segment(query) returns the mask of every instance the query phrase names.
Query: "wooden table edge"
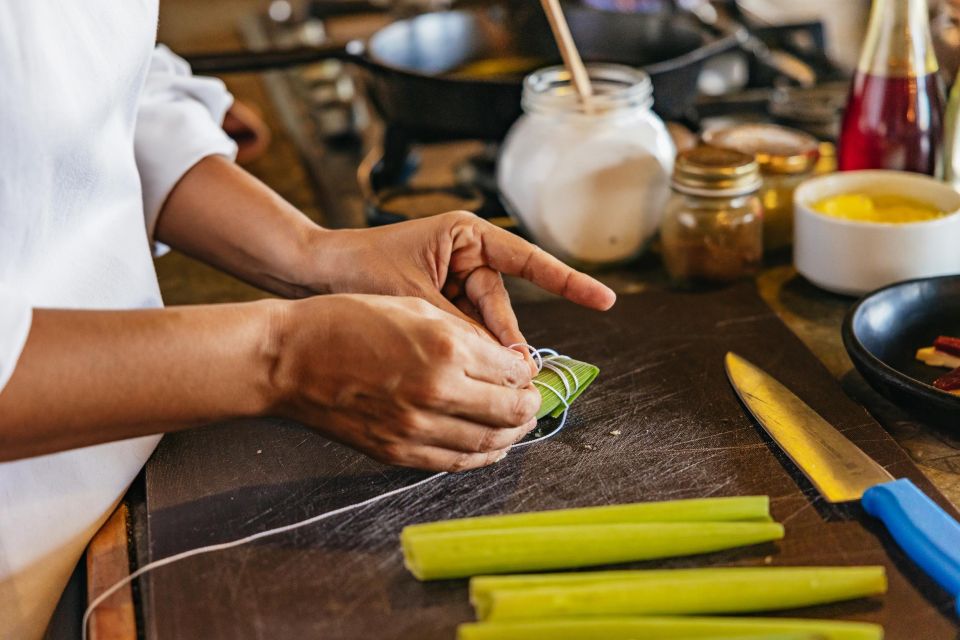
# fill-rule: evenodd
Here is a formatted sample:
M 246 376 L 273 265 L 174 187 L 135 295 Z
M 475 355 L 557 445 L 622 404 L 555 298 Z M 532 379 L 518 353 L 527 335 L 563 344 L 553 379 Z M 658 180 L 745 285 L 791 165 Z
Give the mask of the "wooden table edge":
M 122 501 L 90 541 L 86 554 L 87 586 L 87 606 L 107 589 L 130 574 L 129 537 L 129 511 L 126 503 Z M 88 640 L 137 640 L 136 614 L 131 585 L 127 584 L 103 602 L 92 612 L 88 625 Z

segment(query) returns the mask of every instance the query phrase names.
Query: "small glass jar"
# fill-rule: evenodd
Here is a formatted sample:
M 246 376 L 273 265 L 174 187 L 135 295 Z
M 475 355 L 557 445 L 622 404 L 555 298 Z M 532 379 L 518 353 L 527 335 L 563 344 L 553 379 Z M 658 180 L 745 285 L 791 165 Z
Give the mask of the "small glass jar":
M 630 67 L 610 64 L 596 64 L 587 66 L 594 92 L 588 112 L 571 86 L 569 75 L 561 66 L 539 70 L 525 78 L 522 101 L 524 112 L 505 138 L 498 164 L 498 188 L 506 208 L 528 235 L 543 248 L 571 264 L 589 267 L 627 262 L 640 254 L 657 230 L 669 193 L 669 179 L 675 153 L 673 143 L 662 120 L 650 110 L 653 102 L 651 81 L 646 73 Z
M 703 146 L 678 154 L 672 182 L 673 192 L 667 207 L 661 229 L 662 253 L 666 268 L 673 282 L 680 286 L 696 286 L 704 284 L 725 283 L 755 275 L 761 265 L 763 249 L 763 214 L 757 192 L 761 185 L 759 167 L 753 157 L 733 150 Z
M 791 246 L 793 242 L 793 193 L 800 183 L 812 176 L 819 157 L 819 143 L 817 139 L 801 131 L 773 124 L 745 124 L 705 132 L 703 138 L 708 145 L 733 149 L 754 156 L 759 166 L 764 183 L 758 193 L 764 212 L 764 247 L 766 251 L 774 251 Z

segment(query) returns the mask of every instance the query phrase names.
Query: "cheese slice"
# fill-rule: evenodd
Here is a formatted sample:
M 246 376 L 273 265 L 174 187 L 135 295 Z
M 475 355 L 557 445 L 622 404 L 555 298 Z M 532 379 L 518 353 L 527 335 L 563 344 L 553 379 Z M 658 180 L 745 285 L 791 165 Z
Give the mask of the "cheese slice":
M 960 368 L 960 357 L 949 354 L 938 350 L 933 347 L 926 347 L 918 350 L 916 354 L 916 358 L 921 361 L 930 366 L 942 367 L 952 369 Z

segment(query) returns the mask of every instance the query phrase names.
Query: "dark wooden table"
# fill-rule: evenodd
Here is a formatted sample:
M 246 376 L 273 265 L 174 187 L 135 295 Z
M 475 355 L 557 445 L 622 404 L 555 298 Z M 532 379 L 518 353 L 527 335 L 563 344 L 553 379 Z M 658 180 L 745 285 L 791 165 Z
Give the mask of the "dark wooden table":
M 480 514 L 719 495 L 770 495 L 774 517 L 787 526 L 787 537 L 780 542 L 702 556 L 630 566 L 792 565 L 881 564 L 887 568 L 891 588 L 885 597 L 805 610 L 793 614 L 882 622 L 890 639 L 956 637 L 951 598 L 925 579 L 857 505 L 828 506 L 744 412 L 725 379 L 722 354 L 733 349 L 771 371 L 895 475 L 909 477 L 936 496 L 930 483 L 893 439 L 855 402 L 747 284 L 709 293 L 679 293 L 651 286 L 649 291 L 623 297 L 613 311 L 600 315 L 563 302 L 524 304 L 518 310 L 529 340 L 599 364 L 599 380 L 574 406 L 566 430 L 555 439 L 513 452 L 494 467 L 443 478 L 399 497 L 254 544 L 199 557 L 155 571 L 142 585 L 148 588 L 142 602 L 148 639 L 310 637 L 356 640 L 375 637 L 403 640 L 451 639 L 457 624 L 471 619 L 464 580 L 419 584 L 402 566 L 398 541 L 400 529 L 410 523 Z M 226 423 L 167 436 L 146 468 L 146 521 L 142 523 L 140 564 L 199 546 L 229 541 L 354 503 L 420 479 L 424 474 L 382 466 L 299 425 L 261 419 Z

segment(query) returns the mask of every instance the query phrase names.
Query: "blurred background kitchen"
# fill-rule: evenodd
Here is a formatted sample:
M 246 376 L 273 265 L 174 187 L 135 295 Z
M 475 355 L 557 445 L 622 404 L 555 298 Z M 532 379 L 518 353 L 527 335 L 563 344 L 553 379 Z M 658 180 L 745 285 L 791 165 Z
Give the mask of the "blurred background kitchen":
M 634 132 L 632 144 L 609 145 L 567 125 L 569 114 L 554 111 L 555 133 L 517 123 L 506 146 L 503 139 L 522 111 L 537 112 L 536 123 L 544 121 L 544 104 L 558 79 L 540 78 L 542 88 L 529 87 L 521 100 L 523 76 L 560 60 L 538 3 L 528 0 L 288 0 L 162 1 L 159 40 L 190 59 L 198 72 L 221 75 L 239 101 L 224 125 L 241 141 L 241 162 L 321 223 L 337 227 L 381 224 L 463 208 L 521 232 L 572 263 L 589 267 L 665 261 L 673 282 L 684 285 L 751 277 L 762 263 L 788 262 L 792 239 L 793 189 L 807 177 L 836 168 L 836 144 L 853 74 L 865 43 L 871 4 L 868 0 L 790 2 L 786 0 L 580 0 L 563 5 L 576 41 L 587 64 L 614 63 L 644 69 L 652 79 L 596 78 L 602 94 L 633 84 L 634 102 L 615 106 L 617 114 L 656 120 L 644 135 L 632 121 L 613 126 L 604 113 L 593 126 L 593 133 Z M 738 210 L 743 223 L 728 238 L 701 215 L 692 229 L 687 208 L 698 203 L 667 201 L 674 154 L 696 144 L 700 135 L 712 145 L 736 148 L 756 156 L 763 179 L 755 193 L 762 213 L 752 218 L 750 203 Z M 939 64 L 935 73 L 942 93 L 950 84 L 960 59 L 957 3 L 916 0 L 877 0 L 879 57 L 917 54 L 916 44 L 925 42 Z M 176 255 L 159 261 L 161 281 L 168 303 L 256 297 L 258 293 Z M 879 157 L 872 167 L 944 174 L 942 114 L 938 114 L 924 166 L 906 167 Z M 555 144 L 581 146 L 580 160 L 556 167 L 532 158 L 529 150 L 544 148 L 544 135 Z M 656 155 L 660 167 L 623 160 Z M 704 247 L 712 237 L 728 245 L 718 253 Z M 908 20 L 920 10 L 926 18 L 922 30 Z M 659 120 L 668 124 L 671 142 L 660 139 Z M 897 29 L 906 29 L 906 42 L 888 41 Z M 935 97 L 937 109 L 945 109 L 946 96 Z M 787 128 L 742 126 L 765 122 Z M 764 239 L 748 230 L 763 225 Z M 883 22 L 903 18 L 902 26 Z

